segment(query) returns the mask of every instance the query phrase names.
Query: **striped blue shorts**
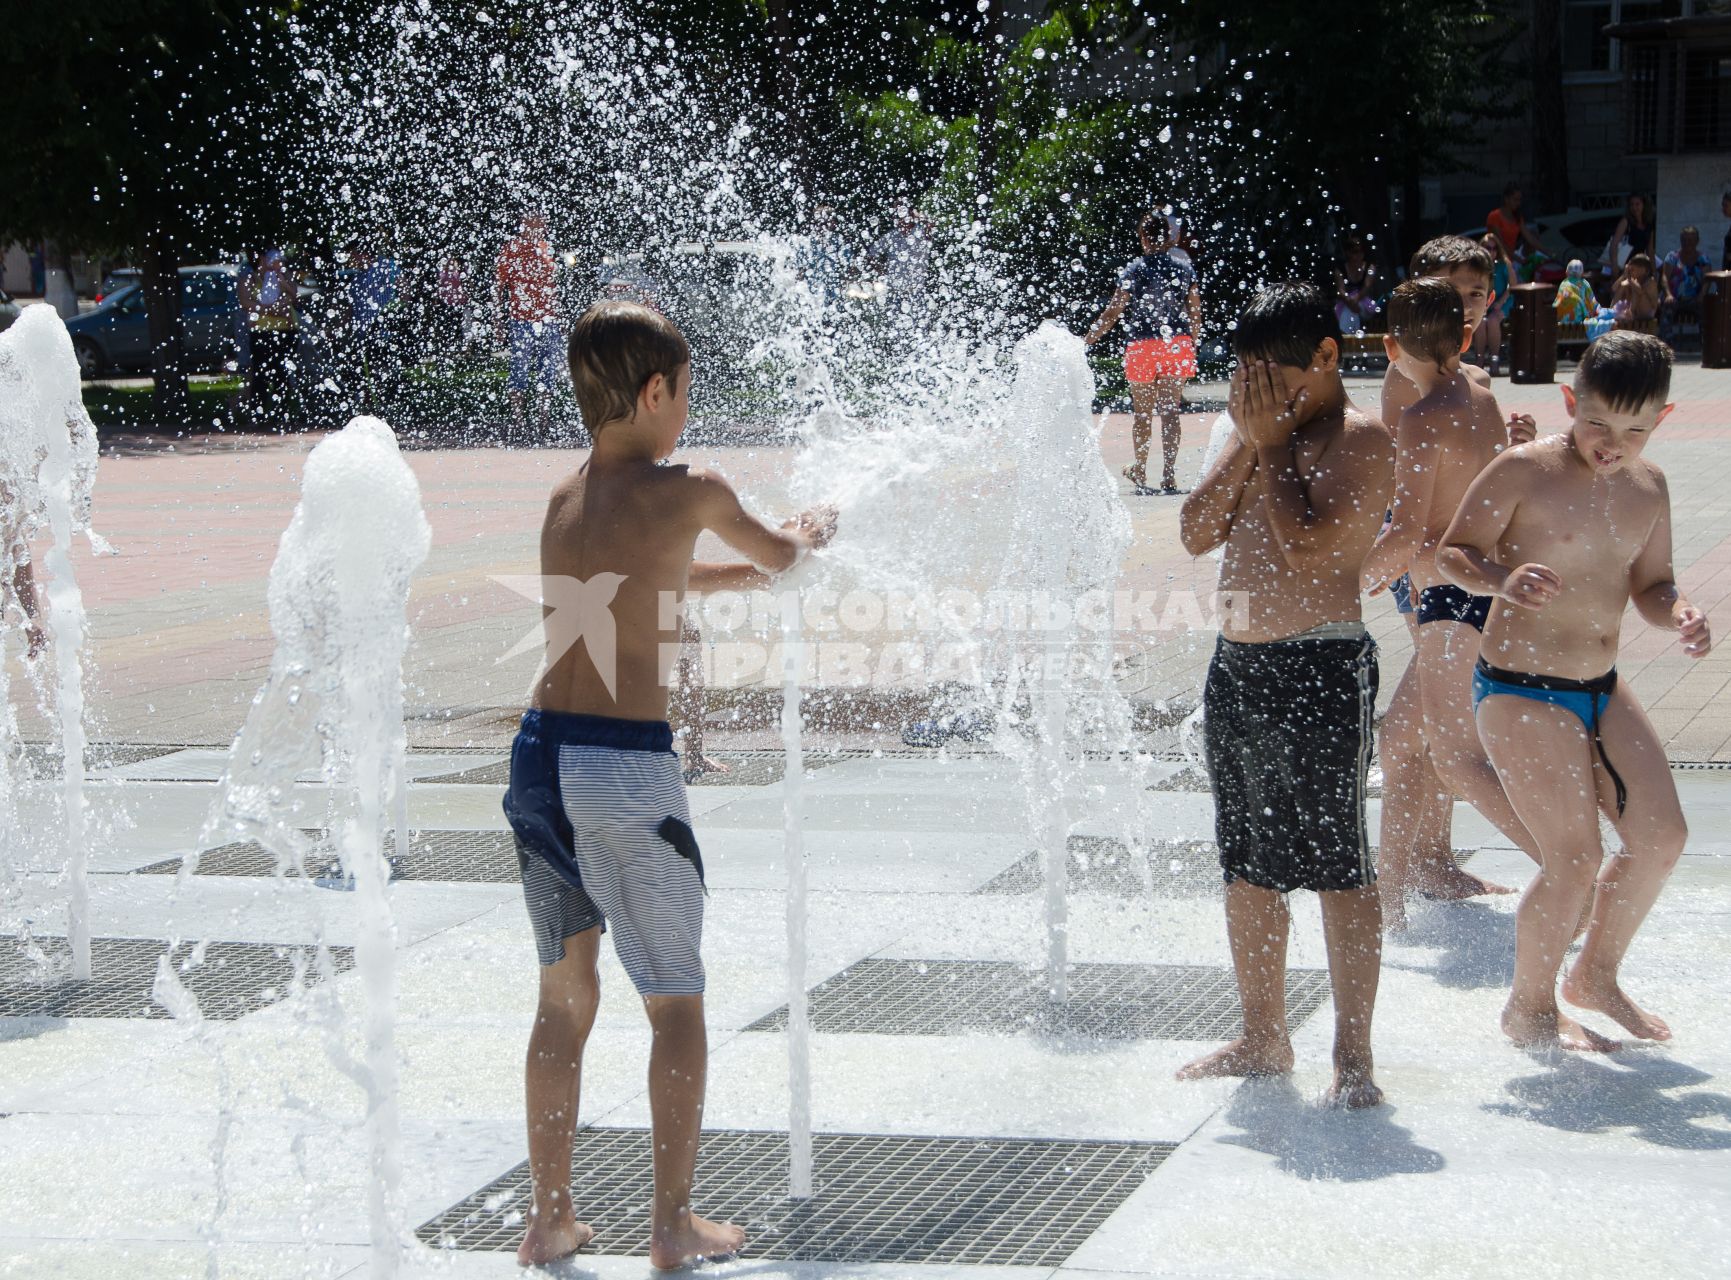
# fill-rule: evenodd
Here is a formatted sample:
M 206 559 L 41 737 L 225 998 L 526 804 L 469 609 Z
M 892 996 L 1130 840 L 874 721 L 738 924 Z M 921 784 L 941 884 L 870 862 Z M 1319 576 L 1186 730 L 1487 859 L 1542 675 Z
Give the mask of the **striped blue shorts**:
M 705 977 L 700 954 L 704 896 L 702 860 L 691 826 L 684 784 L 668 724 L 531 710 L 526 713 L 512 748 L 510 781 L 503 807 L 515 835 L 527 905 L 541 965 L 557 964 L 565 957 L 564 939 L 598 925 L 611 932 L 618 958 L 642 995 L 691 995 L 703 993 Z

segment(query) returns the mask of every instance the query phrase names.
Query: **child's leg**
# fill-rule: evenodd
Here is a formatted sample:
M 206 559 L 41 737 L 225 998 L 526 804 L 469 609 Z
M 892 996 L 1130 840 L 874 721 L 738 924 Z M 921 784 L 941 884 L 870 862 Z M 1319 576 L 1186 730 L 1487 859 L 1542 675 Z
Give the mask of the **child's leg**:
M 1131 383 L 1133 463 L 1127 474 L 1134 484 L 1147 487 L 1146 471 L 1151 443 L 1152 425 L 1156 412 L 1156 383 Z
M 1379 1105 L 1383 1094 L 1374 1081 L 1371 1036 L 1372 1017 L 1380 973 L 1382 915 L 1377 885 L 1320 893 L 1335 1012 L 1334 1079 L 1327 1096 L 1331 1104 L 1353 1109 Z
M 1178 1072 L 1178 1078 L 1188 1080 L 1227 1076 L 1258 1076 L 1289 1073 L 1294 1061 L 1285 1018 L 1284 993 L 1289 917 L 1285 895 L 1235 879 L 1225 887 L 1227 927 L 1242 1006 L 1243 1034 L 1225 1047 L 1190 1063 Z
M 1517 1044 L 1608 1052 L 1617 1045 L 1561 1015 L 1556 1003 L 1556 976 L 1583 906 L 1588 902 L 1600 857 L 1596 795 L 1590 744 L 1580 719 L 1566 709 L 1511 695 L 1492 695 L 1479 704 L 1478 721 L 1486 747 L 1511 801 L 1537 838 L 1542 855 L 1540 869 L 1522 897 L 1517 913 L 1516 967 L 1513 988 L 1502 1017 L 1503 1029 Z
M 1163 380 L 1155 384 L 1155 408 L 1160 416 L 1163 458 L 1162 483 L 1165 488 L 1176 488 L 1176 467 L 1181 438 L 1182 383 L 1175 380 Z
M 744 1232 L 731 1224 L 708 1222 L 691 1211 L 692 1185 L 703 1111 L 707 1061 L 707 1044 L 702 996 L 644 996 L 653 1035 L 649 1069 L 649 1085 L 652 1131 L 654 1191 L 650 1261 L 658 1268 L 679 1267 L 699 1257 L 736 1253 L 744 1245 Z
M 1465 622 L 1435 621 L 1420 625 L 1418 659 L 1423 665 L 1421 691 L 1424 702 L 1426 737 L 1434 767 L 1445 785 L 1472 804 L 1485 818 L 1537 862 L 1540 848 L 1518 815 L 1482 743 L 1472 704 L 1472 673 L 1479 651 L 1480 633 Z
M 1397 930 L 1406 928 L 1405 900 L 1412 887 L 1415 854 L 1427 800 L 1425 777 L 1430 771 L 1423 745 L 1419 663 L 1415 652 L 1394 692 L 1380 730 L 1378 745 L 1383 767 L 1384 786 L 1378 864 L 1382 911 L 1386 928 Z
M 541 969 L 539 1002 L 528 1051 L 525 1074 L 530 1168 L 533 1188 L 532 1216 L 519 1251 L 519 1264 L 532 1265 L 554 1260 L 577 1250 L 593 1236 L 593 1230 L 574 1218 L 570 1187 L 572 1142 L 578 1112 L 582 1054 L 598 1008 L 599 986 L 596 962 L 601 932 L 597 926 L 565 939 L 565 959 Z
M 1688 831 L 1661 741 L 1627 684 L 1619 682 L 1601 719 L 1601 734 L 1627 790 L 1626 809 L 1617 819 L 1613 786 L 1601 763 L 1596 766 L 1600 803 L 1615 824 L 1624 847 L 1604 862 L 1598 880 L 1592 917 L 1580 954 L 1563 983 L 1563 994 L 1571 1004 L 1605 1013 L 1636 1037 L 1669 1040 L 1671 1032 L 1664 1021 L 1640 1009 L 1621 989 L 1618 978 L 1621 961 L 1681 855 Z

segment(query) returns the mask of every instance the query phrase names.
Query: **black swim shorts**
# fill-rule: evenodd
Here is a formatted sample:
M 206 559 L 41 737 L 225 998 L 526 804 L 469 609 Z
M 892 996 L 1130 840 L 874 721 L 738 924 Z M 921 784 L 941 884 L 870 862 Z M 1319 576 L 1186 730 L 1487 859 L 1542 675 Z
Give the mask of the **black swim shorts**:
M 1296 639 L 1267 643 L 1241 643 L 1219 638 L 1206 681 L 1204 738 L 1216 807 L 1216 832 L 1224 877 L 1280 892 L 1296 889 L 1349 890 L 1374 884 L 1376 874 L 1366 826 L 1365 801 L 1378 673 L 1375 641 L 1365 634 L 1359 638 Z
M 1483 631 L 1493 600 L 1490 596 L 1475 596 L 1452 584 L 1442 584 L 1426 587 L 1421 591 L 1416 613 L 1418 625 L 1439 621 L 1464 622 L 1477 631 Z

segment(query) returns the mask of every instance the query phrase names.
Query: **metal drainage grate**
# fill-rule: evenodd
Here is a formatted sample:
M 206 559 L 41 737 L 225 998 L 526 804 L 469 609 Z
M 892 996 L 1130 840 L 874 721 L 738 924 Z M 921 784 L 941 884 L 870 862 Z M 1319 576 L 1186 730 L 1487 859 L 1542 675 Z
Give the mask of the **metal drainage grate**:
M 1205 768 L 1189 765 L 1175 773 L 1149 785 L 1148 790 L 1163 792 L 1208 793 L 1212 790 L 1211 779 Z M 1380 798 L 1383 793 L 1383 784 L 1379 779 L 1368 781 L 1365 792 L 1366 798 Z
M 1069 838 L 1069 885 L 1073 892 L 1131 898 L 1151 895 L 1193 897 L 1218 892 L 1223 881 L 1213 841 L 1163 841 L 1144 858 L 1140 858 L 1121 841 L 1107 837 L 1073 836 Z M 1042 891 L 1045 881 L 1045 854 L 1029 853 L 972 892 L 985 895 L 1018 895 Z
M 784 773 L 785 757 L 780 750 L 741 750 L 708 753 L 711 758 L 729 766 L 729 772 L 704 773 L 692 781 L 691 785 L 710 786 L 764 786 L 781 782 Z M 448 774 L 416 780 L 418 784 L 508 785 L 510 763 L 506 759 Z M 807 753 L 803 760 L 807 771 L 820 769 L 844 759 L 871 757 L 872 752 Z
M 520 869 L 511 832 L 496 830 L 424 830 L 412 832 L 408 857 L 396 859 L 393 833 L 385 833 L 385 852 L 392 861 L 392 880 L 486 883 L 520 883 Z M 241 842 L 216 847 L 200 854 L 196 875 L 272 877 L 278 864 L 275 855 L 255 842 Z M 306 834 L 320 844 L 304 861 L 308 876 L 322 878 L 341 875 L 340 859 L 329 843 L 329 833 L 309 830 Z M 177 874 L 183 859 L 173 858 L 140 868 L 138 874 Z
M 1726 771 L 1731 770 L 1731 761 L 1671 761 L 1670 768 L 1674 771 L 1692 772 L 1697 771 Z
M 814 1136 L 814 1197 L 801 1202 L 787 1199 L 788 1144 L 785 1134 L 762 1131 L 713 1131 L 703 1134 L 694 1181 L 703 1214 L 738 1223 L 749 1237 L 741 1258 L 845 1264 L 900 1263 L 1059 1266 L 1124 1202 L 1175 1148 L 1176 1144 L 820 1134 Z M 649 1244 L 649 1208 L 652 1197 L 651 1144 L 646 1130 L 585 1129 L 575 1137 L 571 1178 L 578 1212 L 597 1232 L 582 1254 L 646 1256 Z M 528 1167 L 523 1163 L 426 1224 L 415 1233 L 422 1242 L 449 1250 L 514 1251 L 522 1237 L 531 1194 Z
M 180 745 L 103 743 L 89 743 L 85 750 L 86 767 L 90 770 L 105 770 L 143 762 L 176 753 L 186 748 Z M 27 743 L 24 748 L 24 758 L 32 772 L 39 777 L 59 772 L 63 752 L 59 743 Z
M 1100 1039 L 1218 1040 L 1234 1037 L 1241 1031 L 1240 1007 L 1233 973 L 1225 967 L 1078 963 L 1069 970 L 1069 1000 L 1061 1005 L 1048 1000 L 1045 972 L 1006 962 L 866 958 L 810 990 L 811 1025 L 816 1032 L 939 1036 L 970 1032 L 1036 1032 Z M 1325 970 L 1288 969 L 1285 1000 L 1289 1025 L 1296 1027 L 1329 997 L 1329 979 Z M 786 1028 L 786 1006 L 745 1027 L 746 1031 L 780 1031 Z
M 167 944 L 156 939 L 100 938 L 92 940 L 92 979 L 80 982 L 63 977 L 70 967 L 70 949 L 64 938 L 33 938 L 47 961 L 24 953 L 17 938 L 6 938 L 0 946 L 0 1017 L 105 1018 L 169 1019 L 170 1012 L 153 1001 L 151 993 L 158 961 Z M 319 980 L 309 949 L 266 943 L 208 942 L 199 965 L 186 966 L 196 944 L 182 943 L 172 954 L 181 981 L 196 997 L 204 1017 L 214 1020 L 235 1020 L 280 1001 L 292 987 L 297 953 L 306 958 L 306 983 Z M 351 947 L 330 947 L 331 960 L 338 974 L 353 969 L 355 956 Z
M 1069 843 L 1070 857 L 1069 882 L 1072 892 L 1120 897 L 1201 897 L 1221 894 L 1224 882 L 1214 840 L 1161 841 L 1148 852 L 1146 866 L 1120 841 L 1107 837 L 1071 836 Z M 1016 895 L 1042 892 L 1045 881 L 1044 854 L 1029 853 L 973 891 L 980 895 Z M 1463 865 L 1479 850 L 1459 847 L 1452 852 L 1457 865 Z

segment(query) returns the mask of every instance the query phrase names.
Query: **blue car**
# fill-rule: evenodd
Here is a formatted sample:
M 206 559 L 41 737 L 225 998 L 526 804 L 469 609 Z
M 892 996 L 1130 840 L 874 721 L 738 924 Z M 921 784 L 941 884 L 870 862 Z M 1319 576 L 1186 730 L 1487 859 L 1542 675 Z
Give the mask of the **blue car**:
M 243 320 L 236 292 L 239 269 L 231 266 L 215 265 L 180 269 L 182 338 L 189 371 L 218 372 L 238 361 Z M 148 372 L 151 360 L 148 320 L 142 286 L 134 284 L 108 295 L 92 310 L 65 321 L 84 380 L 117 373 Z

